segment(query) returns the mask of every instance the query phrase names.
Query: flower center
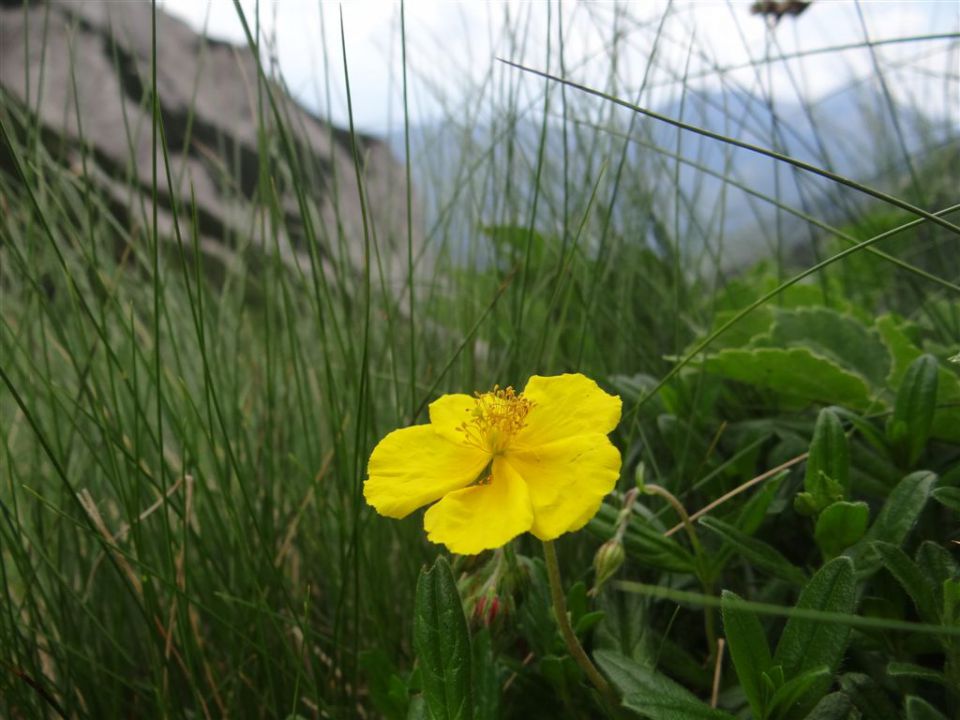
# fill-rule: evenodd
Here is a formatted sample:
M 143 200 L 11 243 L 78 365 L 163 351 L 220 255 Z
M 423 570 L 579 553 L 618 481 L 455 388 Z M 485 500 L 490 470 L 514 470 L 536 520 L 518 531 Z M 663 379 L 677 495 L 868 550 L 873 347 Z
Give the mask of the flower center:
M 483 393 L 475 393 L 475 406 L 472 410 L 470 420 L 461 424 L 459 431 L 464 433 L 467 443 L 495 455 L 502 452 L 513 435 L 526 425 L 525 418 L 533 405 L 532 401 L 525 398 L 511 387 L 503 389 L 495 385 L 492 391 Z

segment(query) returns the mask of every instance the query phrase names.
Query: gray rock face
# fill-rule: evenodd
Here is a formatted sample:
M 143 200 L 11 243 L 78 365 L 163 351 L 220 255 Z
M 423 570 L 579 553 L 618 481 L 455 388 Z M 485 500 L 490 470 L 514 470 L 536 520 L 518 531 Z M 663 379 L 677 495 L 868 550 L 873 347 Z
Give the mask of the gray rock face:
M 289 134 L 298 167 L 291 167 L 262 85 L 258 94 L 257 60 L 248 47 L 215 42 L 197 35 L 185 23 L 157 12 L 157 89 L 170 158 L 170 174 L 185 239 L 189 237 L 193 196 L 205 253 L 226 262 L 237 261 L 236 247 L 272 252 L 276 235 L 283 259 L 302 266 L 307 262 L 305 219 L 292 184 L 296 177 L 303 184 L 321 260 L 331 262 L 330 248 L 344 248 L 353 268 L 363 265 L 363 224 L 350 133 L 323 122 L 302 108 L 275 81 L 268 82 Z M 149 227 L 152 185 L 151 6 L 147 0 L 52 0 L 46 3 L 0 3 L 0 86 L 9 99 L 33 115 L 49 137 L 56 137 L 65 162 L 80 172 L 80 147 L 88 147 L 87 174 L 131 223 Z M 371 137 L 357 136 L 370 227 L 392 282 L 402 285 L 406 240 L 406 186 L 403 166 L 394 159 L 385 143 Z M 279 196 L 282 228 L 261 233 L 261 218 L 255 205 L 262 162 Z M 170 239 L 175 226 L 163 156 L 159 152 L 160 232 Z

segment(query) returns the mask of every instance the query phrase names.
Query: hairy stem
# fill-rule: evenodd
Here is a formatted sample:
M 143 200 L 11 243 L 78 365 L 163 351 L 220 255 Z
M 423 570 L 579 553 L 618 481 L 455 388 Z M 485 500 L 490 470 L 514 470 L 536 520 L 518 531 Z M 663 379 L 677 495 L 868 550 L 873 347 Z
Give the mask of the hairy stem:
M 620 703 L 613 690 L 590 659 L 577 638 L 571 626 L 567 611 L 565 596 L 561 582 L 559 566 L 555 547 L 552 541 L 544 541 L 543 546 L 554 610 L 561 633 L 571 655 L 585 673 L 591 682 L 606 700 L 610 702 L 615 709 Z

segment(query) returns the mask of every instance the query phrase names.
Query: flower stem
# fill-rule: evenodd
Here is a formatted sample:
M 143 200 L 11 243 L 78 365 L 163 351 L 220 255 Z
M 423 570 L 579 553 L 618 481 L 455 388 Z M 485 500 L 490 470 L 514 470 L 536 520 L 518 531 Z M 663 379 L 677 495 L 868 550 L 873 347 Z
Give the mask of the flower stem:
M 548 573 L 549 582 L 555 614 L 563 638 L 571 655 L 604 698 L 611 703 L 614 708 L 618 706 L 619 702 L 613 690 L 590 659 L 577 638 L 571 626 L 567 611 L 565 595 L 562 587 L 558 560 L 553 541 L 543 541 L 544 555 Z

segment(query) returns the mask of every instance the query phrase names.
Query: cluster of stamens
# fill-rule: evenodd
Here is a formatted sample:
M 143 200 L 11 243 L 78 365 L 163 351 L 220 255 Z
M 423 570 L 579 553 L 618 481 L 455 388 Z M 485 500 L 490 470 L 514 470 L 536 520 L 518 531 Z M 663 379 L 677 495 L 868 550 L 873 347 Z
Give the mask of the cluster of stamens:
M 458 430 L 464 434 L 467 443 L 493 454 L 501 452 L 510 438 L 526 425 L 526 417 L 533 405 L 531 401 L 516 392 L 512 387 L 502 388 L 494 386 L 493 390 L 485 393 L 475 392 L 475 407 L 470 410 L 470 419 L 459 426 Z

